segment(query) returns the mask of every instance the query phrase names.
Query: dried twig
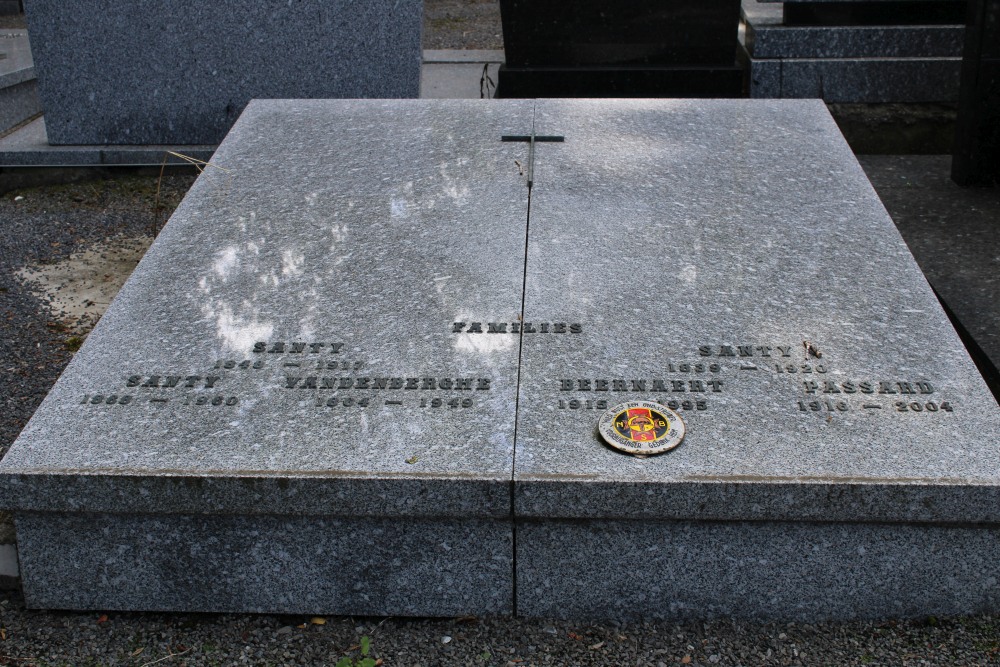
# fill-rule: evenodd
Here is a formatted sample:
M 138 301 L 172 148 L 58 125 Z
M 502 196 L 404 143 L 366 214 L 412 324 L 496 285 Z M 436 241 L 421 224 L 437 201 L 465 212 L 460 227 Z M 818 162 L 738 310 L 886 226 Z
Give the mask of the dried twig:
M 209 161 L 205 161 L 173 151 L 166 151 L 163 158 L 159 175 L 154 203 L 154 211 L 152 231 L 151 235 L 154 239 L 157 235 L 160 227 L 160 195 L 162 182 L 167 162 L 168 156 L 173 156 L 182 160 L 195 167 L 198 171 L 199 175 L 205 172 L 207 168 L 212 167 L 226 173 L 231 180 L 231 173 L 226 169 Z M 229 183 L 227 180 L 227 188 Z
M 170 652 L 169 654 L 163 657 L 143 664 L 139 667 L 148 667 L 155 664 L 169 659 L 175 657 L 188 653 L 192 649 L 188 648 L 184 650 L 177 653 Z

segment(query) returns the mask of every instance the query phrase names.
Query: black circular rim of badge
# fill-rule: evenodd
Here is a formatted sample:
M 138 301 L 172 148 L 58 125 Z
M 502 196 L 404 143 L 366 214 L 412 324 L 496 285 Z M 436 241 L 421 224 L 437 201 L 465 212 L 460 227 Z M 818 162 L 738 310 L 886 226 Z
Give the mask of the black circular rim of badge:
M 601 416 L 598 425 L 598 430 L 603 440 L 612 447 L 620 451 L 636 456 L 644 457 L 668 452 L 681 444 L 686 431 L 685 424 L 678 414 L 661 404 L 650 401 L 626 401 L 610 408 Z

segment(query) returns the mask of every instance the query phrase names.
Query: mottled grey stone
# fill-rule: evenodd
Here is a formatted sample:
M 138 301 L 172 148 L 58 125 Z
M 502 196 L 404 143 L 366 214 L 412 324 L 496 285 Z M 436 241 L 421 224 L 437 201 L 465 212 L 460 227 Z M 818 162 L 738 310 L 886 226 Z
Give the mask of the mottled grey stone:
M 229 0 L 192 4 L 179 11 L 172 0 L 101 0 L 82 4 L 51 0 L 28 0 L 25 9 L 34 41 L 34 55 L 50 142 L 57 144 L 218 144 L 251 98 L 416 98 L 419 94 L 422 0 L 375 0 L 368 2 L 337 0 L 287 3 Z
M 517 608 L 522 615 L 637 619 L 724 616 L 805 619 L 953 614 L 997 609 L 1000 474 L 995 464 L 1000 412 L 822 102 L 632 101 L 601 107 L 582 101 L 539 101 L 535 122 L 539 134 L 566 134 L 564 145 L 543 145 L 532 196 L 524 320 L 571 319 L 584 323 L 580 335 L 564 339 L 524 336 L 515 473 Z M 667 454 L 639 460 L 603 446 L 595 430 L 602 401 L 652 400 L 677 407 L 688 429 L 681 446 Z M 922 383 L 927 394 L 899 394 Z M 609 381 L 609 391 L 596 391 L 598 378 Z M 872 383 L 872 394 L 859 392 L 862 382 Z
M 0 167 L 17 166 L 93 166 L 126 165 L 131 166 L 173 164 L 186 164 L 185 160 L 167 153 L 173 151 L 198 160 L 210 161 L 216 146 L 102 146 L 53 146 L 48 143 L 44 117 L 38 117 L 0 138 Z
M 32 606 L 444 615 L 509 612 L 516 529 L 517 610 L 528 615 L 650 617 L 731 615 L 812 618 L 997 611 L 1000 474 L 996 465 L 1000 411 L 824 105 L 820 100 L 510 100 L 506 101 L 253 101 L 2 463 L 1 506 L 17 509 L 27 599 Z M 595 427 L 606 406 L 629 399 L 659 401 L 683 415 L 688 435 L 675 451 L 644 460 L 604 446 Z M 483 389 L 371 388 L 373 378 L 469 378 Z M 565 140 L 529 145 L 499 138 L 531 133 Z M 370 541 L 373 553 L 342 566 Z M 508 333 L 487 333 L 489 323 L 503 323 Z
M 38 98 L 29 40 L 25 30 L 0 30 L 0 135 L 40 113 L 41 109 Z
M 749 82 L 749 95 L 753 98 L 781 98 L 781 60 L 764 60 L 748 58 Z
M 383 513 L 408 512 L 420 499 L 411 493 L 431 494 L 422 513 L 496 516 L 510 510 L 491 489 L 506 489 L 510 480 L 518 341 L 514 334 L 484 336 L 451 333 L 453 321 L 515 321 L 520 309 L 527 190 L 514 160 L 524 159 L 526 145 L 499 140 L 530 125 L 531 103 L 488 107 L 477 102 L 411 102 L 259 101 L 252 103 L 160 235 L 4 460 L 5 473 L 65 478 L 70 492 L 56 504 L 80 511 L 107 509 L 108 483 L 120 485 L 119 511 L 147 511 L 161 501 L 180 510 L 203 500 L 202 482 L 223 478 L 209 493 L 211 511 L 253 512 L 246 505 L 281 491 L 293 505 L 301 493 L 322 500 L 328 512 L 378 497 Z M 323 379 L 336 385 L 344 378 L 396 378 L 473 379 L 469 389 L 322 389 Z M 42 509 L 46 494 L 18 493 L 10 500 L 23 509 Z M 129 405 L 91 405 L 96 396 L 131 396 Z M 180 378 L 174 388 L 143 387 L 151 376 Z M 387 479 L 401 481 L 398 495 L 383 490 Z M 224 405 L 195 405 L 199 396 Z M 227 362 L 263 368 L 224 368 Z M 269 352 L 282 342 L 286 352 Z M 256 512 L 273 511 L 266 502 Z
M 0 89 L 33 80 L 35 76 L 30 42 L 26 30 L 10 29 L 12 30 L 0 30 Z
M 998 521 L 995 499 L 1000 481 L 995 452 L 1000 412 L 906 247 L 821 101 L 639 101 L 600 105 L 591 102 L 546 100 L 538 102 L 535 123 L 540 134 L 566 134 L 566 143 L 539 145 L 532 198 L 525 300 L 525 321 L 573 320 L 583 323 L 583 332 L 570 336 L 524 336 L 521 365 L 515 499 L 516 516 L 590 518 L 814 519 L 828 511 L 828 519 L 927 521 L 947 520 Z M 610 404 L 628 400 L 674 401 L 689 430 L 682 445 L 671 453 L 642 460 L 605 447 L 595 432 L 602 399 Z M 608 379 L 609 391 L 597 391 L 596 379 Z
M 487 106 L 476 101 L 445 103 L 410 101 L 306 101 L 253 101 L 92 333 L 4 460 L 4 505 L 44 513 L 71 512 L 79 534 L 97 531 L 97 524 L 75 515 L 112 512 L 99 520 L 111 537 L 95 537 L 50 566 L 50 553 L 31 555 L 56 533 L 48 527 L 21 544 L 30 599 L 44 606 L 110 605 L 143 609 L 160 594 L 99 598 L 82 579 L 75 587 L 59 563 L 96 558 L 108 543 L 134 533 L 128 514 L 145 514 L 169 527 L 171 536 L 202 530 L 180 544 L 203 544 L 201 535 L 231 530 L 222 515 L 240 515 L 232 530 L 247 530 L 272 514 L 280 535 L 323 521 L 354 521 L 350 540 L 328 547 L 351 559 L 365 548 L 363 526 L 396 526 L 414 533 L 397 546 L 406 571 L 420 572 L 381 606 L 340 604 L 337 613 L 454 614 L 454 604 L 433 599 L 455 570 L 469 570 L 490 600 L 510 599 L 511 569 L 495 568 L 495 559 L 511 559 L 511 551 L 490 546 L 511 538 L 510 504 L 518 350 L 516 334 L 453 334 L 454 321 L 517 321 L 521 306 L 527 190 L 516 161 L 526 162 L 527 143 L 501 143 L 500 136 L 530 129 L 532 102 Z M 254 569 L 261 596 L 233 601 L 229 609 L 292 611 L 267 591 L 291 585 Z M 364 559 L 365 568 L 350 570 L 358 586 L 378 590 L 384 573 Z M 218 556 L 206 547 L 176 570 L 211 572 Z M 453 550 L 431 562 L 418 546 L 447 539 Z M 493 612 L 497 604 L 472 595 L 462 613 Z M 164 596 L 156 608 L 194 608 L 180 597 Z M 323 531 L 304 531 L 298 544 L 304 553 Z M 377 378 L 388 378 L 386 388 L 372 389 Z M 485 534 L 485 547 L 467 546 Z M 122 563 L 118 576 L 133 581 Z
M 933 57 L 952 58 L 961 57 L 965 26 L 829 26 L 820 27 L 775 25 L 751 20 L 747 12 L 746 47 L 755 58 L 903 58 L 907 57 L 928 58 Z
M 583 523 L 563 521 L 519 521 L 517 531 L 517 613 L 526 616 L 583 619 L 678 619 L 724 617 L 744 619 L 779 618 L 812 622 L 823 619 L 896 618 L 993 613 L 1000 607 L 1000 559 L 1000 530 L 974 527 L 849 523 L 828 523 L 595 521 Z
M 1000 273 L 997 269 L 998 243 L 995 221 L 1000 220 L 1000 197 L 997 189 L 960 187 L 950 177 L 951 155 L 869 155 L 858 158 L 929 282 L 993 366 L 1000 369 L 1000 310 L 995 305 L 1000 302 Z
M 429 520 L 345 519 L 275 516 L 236 517 L 58 514 L 19 514 L 17 528 L 25 600 L 31 607 L 54 609 L 125 609 L 259 612 L 301 614 L 445 616 L 510 614 L 512 610 L 512 533 L 510 523 L 469 519 Z
M 782 61 L 782 98 L 820 98 L 829 103 L 891 103 L 952 102 L 958 99 L 961 58 L 887 58 L 883 59 L 790 59 Z
M 957 99 L 960 63 L 965 25 L 870 25 L 848 26 L 789 26 L 784 24 L 781 7 L 766 0 L 743 0 L 743 16 L 745 23 L 744 46 L 749 55 L 751 80 L 750 96 L 754 98 L 806 98 L 819 97 L 830 103 L 845 102 L 871 103 L 894 102 L 951 102 Z
M 28 120 L 41 112 L 37 94 L 36 86 L 34 81 L 29 81 L 0 89 L 0 134 Z
M 749 61 L 750 81 L 750 97 L 758 99 L 769 98 L 799 99 L 804 98 L 819 98 L 828 103 L 901 103 L 952 102 L 957 99 L 961 58 L 760 59 L 752 57 Z

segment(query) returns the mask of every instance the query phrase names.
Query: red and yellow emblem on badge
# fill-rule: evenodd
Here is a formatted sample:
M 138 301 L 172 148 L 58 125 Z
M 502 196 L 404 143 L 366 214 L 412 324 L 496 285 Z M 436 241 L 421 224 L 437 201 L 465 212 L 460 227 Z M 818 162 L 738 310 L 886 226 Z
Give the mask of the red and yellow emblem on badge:
M 598 425 L 598 430 L 606 442 L 617 449 L 634 455 L 645 456 L 666 452 L 679 445 L 685 434 L 685 426 L 679 415 L 671 410 L 657 403 L 646 401 L 633 401 L 619 404 L 608 410 L 601 418 Z

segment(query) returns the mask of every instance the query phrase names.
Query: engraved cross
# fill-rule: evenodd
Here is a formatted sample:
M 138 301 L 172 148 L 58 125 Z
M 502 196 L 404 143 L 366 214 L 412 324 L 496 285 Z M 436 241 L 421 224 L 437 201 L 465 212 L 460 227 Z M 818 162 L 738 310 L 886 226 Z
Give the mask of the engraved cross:
M 564 136 L 558 135 L 536 135 L 533 126 L 531 135 L 501 135 L 501 142 L 529 142 L 529 152 L 527 170 L 527 185 L 530 191 L 533 184 L 533 174 L 534 152 L 536 142 L 564 142 Z

